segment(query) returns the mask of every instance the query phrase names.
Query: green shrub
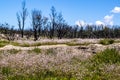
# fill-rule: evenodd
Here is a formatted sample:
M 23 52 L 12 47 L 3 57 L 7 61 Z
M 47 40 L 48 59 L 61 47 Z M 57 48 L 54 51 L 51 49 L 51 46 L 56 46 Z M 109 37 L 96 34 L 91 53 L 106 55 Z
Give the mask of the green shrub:
M 38 54 L 41 53 L 41 49 L 39 48 L 35 48 L 32 50 L 30 50 Z
M 100 63 L 112 63 L 112 64 L 116 63 L 120 63 L 120 56 L 119 52 L 114 49 L 106 49 L 106 50 L 102 52 L 97 54 L 94 56 L 92 61 L 93 61 L 99 64 Z
M 56 45 L 60 43 L 55 42 L 45 42 L 47 43 L 42 43 L 42 45 Z
M 0 41 L 0 47 L 4 47 L 6 45 L 10 43 L 7 41 Z
M 16 42 L 11 42 L 10 44 L 14 46 L 20 46 L 20 43 Z
M 39 72 L 34 74 L 35 75 L 29 75 L 31 74 L 27 75 L 17 75 L 9 76 L 8 75 L 7 80 L 76 80 L 76 78 L 70 77 L 68 77 L 64 75 L 65 76 L 58 75 L 57 76 L 55 72 L 46 72 L 46 71 L 43 73 Z
M 108 68 L 107 70 L 106 65 L 109 65 L 120 64 L 120 56 L 119 52 L 114 49 L 107 49 L 103 51 L 99 53 L 98 53 L 92 57 L 91 58 L 90 60 L 86 61 L 86 65 L 87 63 L 86 68 L 88 69 L 86 73 L 85 71 L 85 74 L 82 80 L 117 80 L 115 79 L 119 80 L 120 78 L 118 75 L 120 73 L 116 71 L 119 71 L 114 69 L 112 71 L 112 67 L 108 72 Z M 116 67 L 118 67 L 117 65 Z
M 99 43 L 105 45 L 113 44 L 115 41 L 111 39 L 103 39 L 102 41 L 101 39 Z
M 7 76 L 10 75 L 11 71 L 12 70 L 8 67 L 2 67 L 1 70 L 2 74 Z
M 40 43 L 35 43 L 30 46 L 35 46 L 48 45 L 57 45 L 59 43 L 53 42 L 48 42 L 42 43 L 38 42 Z
M 41 43 L 35 43 L 33 44 L 31 45 L 33 46 L 41 46 Z
M 30 47 L 31 45 L 27 43 L 23 43 L 25 44 L 22 44 L 19 46 L 24 47 Z

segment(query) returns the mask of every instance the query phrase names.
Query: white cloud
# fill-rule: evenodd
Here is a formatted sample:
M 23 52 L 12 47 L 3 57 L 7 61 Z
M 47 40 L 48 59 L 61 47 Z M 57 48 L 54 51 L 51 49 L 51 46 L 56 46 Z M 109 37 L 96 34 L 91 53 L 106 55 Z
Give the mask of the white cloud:
M 98 20 L 98 21 L 95 22 L 95 23 L 97 26 L 104 25 L 104 22 Z
M 76 25 L 81 26 L 85 26 L 86 24 L 86 22 L 82 20 L 79 20 L 75 22 Z
M 113 25 L 113 19 L 114 15 L 107 15 L 104 17 L 104 21 L 106 25 Z
M 107 15 L 102 19 L 104 20 L 97 20 L 95 23 L 95 25 L 99 26 L 104 25 L 102 26 L 108 25 L 113 26 L 114 24 L 113 20 L 114 16 L 115 15 Z M 93 23 L 88 23 L 83 20 L 79 20 L 74 23 L 79 26 L 94 25 Z
M 112 20 L 114 16 L 115 15 L 106 15 L 104 18 L 105 22 L 108 22 Z
M 108 23 L 110 24 L 108 25 L 112 25 L 111 26 L 115 23 L 112 21 Z
M 110 12 L 116 13 L 120 13 L 120 7 L 116 7 Z

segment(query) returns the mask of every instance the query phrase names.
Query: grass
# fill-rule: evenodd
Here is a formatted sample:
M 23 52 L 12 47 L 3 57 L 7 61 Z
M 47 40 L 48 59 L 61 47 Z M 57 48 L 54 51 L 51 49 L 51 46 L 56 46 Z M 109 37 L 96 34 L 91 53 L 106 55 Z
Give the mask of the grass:
M 100 63 L 107 63 L 111 64 L 120 63 L 120 56 L 119 52 L 114 49 L 106 49 L 106 50 L 100 53 L 99 53 L 93 57 L 93 61 L 99 64 Z
M 68 42 L 64 43 L 52 42 L 45 42 L 43 43 L 39 42 L 31 44 L 27 43 L 21 43 L 23 44 L 16 42 L 12 42 L 4 41 L 0 41 L 0 47 L 4 47 L 5 45 L 10 44 L 15 46 L 26 47 L 31 47 L 38 46 L 51 45 L 57 45 L 64 44 L 69 46 L 73 46 L 86 45 L 86 46 L 90 44 L 90 43 L 85 42 L 87 43 L 82 43 Z
M 46 42 L 42 43 L 38 42 L 40 43 L 35 43 L 30 46 L 35 46 L 48 45 L 56 45 L 60 43 L 54 42 Z
M 13 49 L 9 49 L 11 50 L 0 50 L 0 54 L 4 54 L 2 53 L 9 54 L 17 54 L 22 50 Z
M 28 51 L 30 54 L 32 52 L 37 54 L 41 53 L 41 49 L 39 48 L 35 48 L 33 49 Z
M 4 47 L 5 45 L 9 44 L 9 41 L 0 41 L 0 47 Z
M 99 43 L 103 45 L 107 45 L 112 44 L 115 42 L 113 39 L 103 39 L 102 41 L 101 39 Z
M 10 67 L 2 67 L 1 71 L 3 75 L 9 76 L 7 75 L 11 74 L 11 70 Z
M 71 48 L 68 50 L 68 48 L 64 50 L 64 48 L 54 48 L 46 49 L 44 53 L 45 53 L 49 55 L 39 54 L 40 53 L 42 53 L 41 49 L 37 48 L 35 48 L 29 51 L 36 53 L 37 53 L 36 55 L 27 54 L 19 54 L 17 58 L 17 51 L 15 50 L 11 50 L 10 53 L 14 53 L 14 55 L 12 54 L 6 55 L 2 55 L 2 57 L 0 60 L 0 74 L 3 76 L 3 79 L 0 78 L 2 80 L 120 80 L 120 75 L 119 77 L 120 71 L 120 54 L 117 50 L 113 49 L 105 49 L 104 51 L 97 53 L 86 59 L 82 60 L 81 57 L 83 58 L 85 57 L 80 54 L 72 54 L 73 52 L 68 52 Z M 5 64 L 6 65 L 1 65 L 3 63 L 5 63 Z M 71 49 L 73 50 L 77 50 L 78 49 Z M 37 55 L 38 53 L 39 55 Z M 52 53 L 52 57 L 51 55 Z M 1 64 L 1 60 L 2 62 Z M 4 62 L 8 62 L 6 63 Z M 66 50 L 68 51 L 65 51 Z M 77 51 L 75 52 L 76 53 Z M 10 56 L 11 55 L 13 56 Z
M 20 43 L 16 42 L 10 42 L 11 45 L 16 46 L 20 46 Z
M 84 80 L 119 80 L 120 78 L 118 70 L 120 71 L 119 68 L 120 70 L 119 66 L 120 68 L 120 56 L 119 52 L 114 49 L 106 49 L 106 50 L 100 53 L 98 53 L 94 56 L 87 62 L 84 63 L 87 64 L 86 67 L 88 70 L 85 75 L 83 79 Z M 110 68 L 109 70 L 109 66 L 113 66 L 111 65 L 115 65 L 115 68 Z
M 56 75 L 56 73 L 54 72 L 49 71 L 45 71 L 45 72 L 42 73 L 42 72 L 35 73 L 34 75 L 32 74 L 24 76 L 26 75 L 18 75 L 10 76 L 9 75 L 8 80 L 76 80 L 76 78 L 74 78 L 66 76 Z
M 31 45 L 27 43 L 24 43 L 19 46 L 23 47 L 31 47 Z
M 39 42 L 33 44 L 25 43 L 20 44 L 20 43 L 15 42 L 11 42 L 11 45 L 23 47 L 32 47 L 36 46 L 49 45 L 56 45 L 61 44 L 63 43 L 51 42 L 47 42 L 43 43 Z

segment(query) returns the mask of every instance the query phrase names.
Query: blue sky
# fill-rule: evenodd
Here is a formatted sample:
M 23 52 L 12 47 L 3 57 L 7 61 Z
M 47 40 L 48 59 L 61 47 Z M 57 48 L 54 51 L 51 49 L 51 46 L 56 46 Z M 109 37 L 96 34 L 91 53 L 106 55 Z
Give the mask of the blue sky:
M 34 8 L 35 9 L 41 10 L 43 15 L 49 17 L 50 11 L 51 6 L 54 6 L 56 8 L 57 12 L 62 12 L 64 18 L 68 24 L 72 25 L 79 24 L 77 25 L 83 24 L 81 25 L 90 24 L 99 24 L 116 25 L 120 25 L 120 0 L 26 0 L 26 7 L 28 8 L 29 16 L 27 17 L 26 26 L 27 27 L 29 27 L 31 22 L 30 21 L 31 12 Z M 0 23 L 4 23 L 6 22 L 17 27 L 17 23 L 16 14 L 18 11 L 21 11 L 21 2 L 24 0 L 0 0 Z

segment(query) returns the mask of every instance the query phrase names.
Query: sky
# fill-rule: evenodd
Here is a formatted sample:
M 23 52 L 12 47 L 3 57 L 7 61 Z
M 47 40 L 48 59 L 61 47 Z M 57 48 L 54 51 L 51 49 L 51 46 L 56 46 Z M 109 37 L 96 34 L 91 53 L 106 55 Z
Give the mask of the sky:
M 24 26 L 28 27 L 26 28 L 31 27 L 31 11 L 35 9 L 40 10 L 42 11 L 42 15 L 45 16 L 49 17 L 51 7 L 54 6 L 57 12 L 62 12 L 64 18 L 68 24 L 73 25 L 79 25 L 79 26 L 88 24 L 90 25 L 94 24 L 99 25 L 103 24 L 104 25 L 120 25 L 120 0 L 26 0 L 26 6 L 28 10 L 29 15 L 28 16 L 26 21 L 26 25 Z M 0 0 L 0 23 L 7 23 L 12 26 L 18 27 L 17 22 L 16 13 L 21 11 L 21 4 L 23 0 Z

